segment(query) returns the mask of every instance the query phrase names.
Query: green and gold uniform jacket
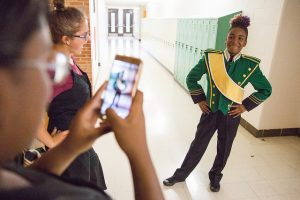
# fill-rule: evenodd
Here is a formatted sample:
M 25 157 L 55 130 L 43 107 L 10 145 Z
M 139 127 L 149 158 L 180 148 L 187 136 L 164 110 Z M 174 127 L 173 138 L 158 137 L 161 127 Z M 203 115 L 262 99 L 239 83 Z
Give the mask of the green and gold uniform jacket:
M 189 91 L 194 103 L 198 103 L 201 101 L 206 100 L 212 112 L 216 112 L 217 110 L 221 110 L 224 115 L 227 114 L 230 109 L 230 107 L 234 102 L 225 97 L 218 89 L 215 85 L 211 75 L 208 71 L 209 70 L 208 61 L 208 53 L 219 53 L 224 55 L 225 63 L 228 69 L 227 72 L 231 79 L 237 84 L 243 88 L 250 82 L 256 91 L 242 101 L 242 103 L 249 112 L 251 110 L 266 100 L 271 94 L 272 88 L 269 82 L 266 78 L 262 73 L 259 67 L 260 59 L 244 55 L 243 54 L 237 59 L 233 62 L 228 63 L 226 59 L 223 51 L 213 50 L 206 50 L 203 57 L 201 58 L 199 62 L 189 73 L 186 79 L 186 81 Z M 204 90 L 198 82 L 204 74 L 206 74 L 208 83 L 207 93 L 205 96 Z

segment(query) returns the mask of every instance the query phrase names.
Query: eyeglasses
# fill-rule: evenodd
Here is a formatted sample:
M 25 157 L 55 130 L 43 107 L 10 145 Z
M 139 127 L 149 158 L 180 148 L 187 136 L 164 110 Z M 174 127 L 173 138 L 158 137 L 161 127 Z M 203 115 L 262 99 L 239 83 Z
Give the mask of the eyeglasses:
M 37 67 L 47 71 L 48 74 L 51 81 L 54 85 L 62 84 L 66 78 L 69 74 L 70 73 L 68 59 L 64 54 L 59 52 L 54 52 L 51 56 L 48 61 L 49 62 L 45 61 L 29 60 L 18 62 L 20 66 L 27 67 Z
M 87 32 L 83 35 L 72 35 L 72 37 L 75 37 L 83 39 L 86 41 L 88 41 L 88 40 L 90 36 L 88 32 Z

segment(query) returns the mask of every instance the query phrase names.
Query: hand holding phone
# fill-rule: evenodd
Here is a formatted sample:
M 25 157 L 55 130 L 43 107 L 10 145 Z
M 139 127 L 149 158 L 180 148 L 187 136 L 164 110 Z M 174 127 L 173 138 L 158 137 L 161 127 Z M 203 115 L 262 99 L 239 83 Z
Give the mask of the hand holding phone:
M 116 55 L 115 59 L 113 62 L 109 78 L 108 83 L 105 90 L 102 105 L 100 111 L 100 115 L 103 120 L 107 117 L 105 113 L 108 108 L 114 109 L 117 114 L 122 118 L 126 118 L 129 113 L 130 108 L 132 103 L 132 99 L 136 92 L 139 79 L 141 71 L 142 63 L 141 59 L 131 57 Z

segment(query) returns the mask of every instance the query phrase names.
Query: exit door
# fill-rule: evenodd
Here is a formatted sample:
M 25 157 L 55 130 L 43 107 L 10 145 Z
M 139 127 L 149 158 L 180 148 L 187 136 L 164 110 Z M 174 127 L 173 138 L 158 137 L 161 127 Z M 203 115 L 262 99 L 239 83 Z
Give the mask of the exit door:
M 108 33 L 111 34 L 118 34 L 118 9 L 108 9 Z
M 133 36 L 133 9 L 123 9 L 123 32 L 125 36 Z

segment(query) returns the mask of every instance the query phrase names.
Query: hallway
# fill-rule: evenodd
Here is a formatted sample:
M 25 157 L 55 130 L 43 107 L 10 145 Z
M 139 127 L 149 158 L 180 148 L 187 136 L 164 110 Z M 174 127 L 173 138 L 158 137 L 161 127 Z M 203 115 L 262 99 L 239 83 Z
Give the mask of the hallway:
M 213 138 L 207 150 L 199 164 L 185 182 L 179 183 L 172 187 L 166 187 L 162 185 L 162 180 L 172 175 L 175 169 L 180 166 L 194 136 L 196 128 L 201 112 L 198 106 L 194 105 L 188 93 L 173 79 L 172 75 L 155 60 L 141 47 L 139 42 L 131 38 L 109 38 L 106 44 L 99 44 L 107 46 L 107 52 L 105 52 L 107 59 L 100 68 L 94 83 L 96 89 L 108 75 L 110 65 L 115 54 L 122 54 L 141 58 L 144 63 L 139 88 L 144 94 L 144 109 L 146 121 L 148 143 L 154 165 L 166 199 L 171 200 L 289 200 L 300 199 L 300 138 L 295 136 L 264 138 L 255 138 L 240 125 L 226 168 L 223 172 L 224 176 L 221 183 L 221 189 L 219 193 L 211 193 L 208 186 L 209 182 L 207 173 L 212 165 L 216 152 L 216 133 Z M 100 138 L 94 145 L 102 163 L 108 188 L 107 192 L 115 199 L 132 200 L 134 195 L 129 165 L 127 159 L 116 143 L 113 134 L 108 134 Z

